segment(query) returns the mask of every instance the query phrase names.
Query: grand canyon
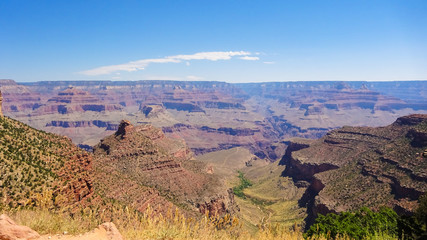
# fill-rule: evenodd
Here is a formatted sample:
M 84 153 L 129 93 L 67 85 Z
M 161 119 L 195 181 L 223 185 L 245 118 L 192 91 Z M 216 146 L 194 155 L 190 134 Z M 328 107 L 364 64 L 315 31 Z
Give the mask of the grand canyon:
M 426 160 L 427 82 L 284 82 L 233 84 L 221 82 L 141 81 L 118 82 L 110 81 L 65 81 L 18 83 L 12 80 L 0 80 L 0 90 L 2 94 L 2 144 L 1 153 L 4 158 L 1 170 L 3 204 L 13 208 L 40 206 L 40 198 L 51 199 L 42 204 L 61 209 L 66 208 L 73 216 L 83 209 L 113 209 L 125 206 L 141 213 L 148 211 L 155 215 L 167 215 L 169 211 L 180 211 L 187 217 L 198 218 L 205 213 L 212 218 L 219 216 L 236 216 L 248 230 L 263 223 L 274 223 L 289 227 L 294 226 L 309 228 L 319 214 L 338 213 L 368 207 L 376 211 L 385 205 L 403 216 L 410 216 L 416 211 L 419 199 L 427 190 Z
M 98 81 L 60 81 L 25 83 L 17 83 L 12 80 L 0 80 L 0 86 L 4 99 L 4 111 L 6 115 L 39 129 L 70 137 L 75 144 L 89 149 L 98 143 L 100 139 L 115 132 L 121 120 L 125 119 L 134 124 L 150 124 L 163 130 L 168 137 L 182 137 L 196 155 L 236 147 L 245 147 L 258 157 L 272 161 L 279 159 L 284 153 L 285 145 L 282 140 L 292 137 L 319 138 L 329 131 L 346 125 L 353 126 L 383 126 L 392 123 L 396 118 L 413 113 L 427 113 L 427 91 L 425 82 L 297 82 L 232 84 L 221 82 L 138 81 L 130 82 Z
M 315 1 L 194 1 L 62 1 L 0 0 L 0 240 L 140 240 L 144 239 L 302 240 L 427 240 L 427 64 L 427 0 L 402 1 Z

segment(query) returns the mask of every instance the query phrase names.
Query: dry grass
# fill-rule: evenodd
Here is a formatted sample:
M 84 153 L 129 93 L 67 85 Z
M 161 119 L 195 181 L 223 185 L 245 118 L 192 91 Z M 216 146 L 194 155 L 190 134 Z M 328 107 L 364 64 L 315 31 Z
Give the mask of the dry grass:
M 119 208 L 115 207 L 108 211 L 104 210 L 100 212 L 87 209 L 72 216 L 63 212 L 44 209 L 39 209 L 3 210 L 3 212 L 9 215 L 19 224 L 28 226 L 42 234 L 54 234 L 61 233 L 65 231 L 74 235 L 86 232 L 94 228 L 104 221 L 110 221 L 114 222 L 126 240 L 149 239 L 244 239 L 304 239 L 300 230 L 292 231 L 288 228 L 282 227 L 279 225 L 267 225 L 260 227 L 255 234 L 247 232 L 237 218 L 226 216 L 220 218 L 204 216 L 199 219 L 187 218 L 178 211 L 169 211 L 164 217 L 163 215 L 153 216 L 150 209 L 143 214 L 124 208 Z
M 42 234 L 57 234 L 66 231 L 70 234 L 76 235 L 82 233 L 90 231 L 103 222 L 108 221 L 114 222 L 126 240 L 157 239 L 196 239 L 205 240 L 218 239 L 249 240 L 253 239 L 266 240 L 284 239 L 295 240 L 300 240 L 304 239 L 302 231 L 296 225 L 291 228 L 286 227 L 282 224 L 266 224 L 258 227 L 257 232 L 249 232 L 237 218 L 226 216 L 220 218 L 204 216 L 199 219 L 187 218 L 178 211 L 169 211 L 165 216 L 161 215 L 154 216 L 150 208 L 143 214 L 126 208 L 113 207 L 109 210 L 97 211 L 86 209 L 72 216 L 63 212 L 44 209 L 38 209 L 4 210 L 1 212 L 9 215 L 19 224 L 28 226 Z M 397 239 L 379 234 L 372 239 Z M 346 236 L 336 238 L 339 240 L 351 240 Z M 326 237 L 317 237 L 312 239 L 321 240 L 329 239 Z

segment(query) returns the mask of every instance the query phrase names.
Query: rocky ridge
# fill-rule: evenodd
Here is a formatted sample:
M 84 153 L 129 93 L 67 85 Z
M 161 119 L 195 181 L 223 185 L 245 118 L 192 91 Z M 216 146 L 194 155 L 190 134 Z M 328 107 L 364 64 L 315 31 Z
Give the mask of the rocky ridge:
M 292 139 L 287 150 L 280 163 L 287 166 L 282 175 L 292 177 L 296 186 L 306 188 L 306 192 L 300 201 L 301 205 L 308 206 L 311 219 L 318 213 L 338 212 L 352 210 L 365 206 L 376 208 L 383 205 L 391 207 L 401 214 L 410 214 L 415 208 L 417 199 L 427 191 L 427 158 L 423 153 L 427 147 L 427 115 L 418 115 L 403 116 L 389 126 L 373 128 L 369 127 L 344 127 L 330 132 L 318 140 Z
M 122 121 L 115 134 L 105 138 L 94 148 L 94 166 L 96 174 L 96 186 L 101 195 L 121 201 L 141 211 L 145 210 L 150 205 L 158 211 L 163 211 L 172 206 L 170 202 L 186 210 L 204 213 L 207 209 L 212 214 L 232 213 L 236 207 L 231 193 L 212 175 L 207 173 L 205 164 L 193 159 L 193 155 L 183 140 L 167 138 L 161 130 L 150 125 L 133 126 L 129 121 Z
M 122 121 L 114 134 L 103 139 L 94 149 L 93 154 L 76 147 L 69 138 L 36 130 L 18 121 L 5 117 L 0 117 L 0 209 L 4 207 L 14 208 L 29 206 L 37 206 L 63 209 L 72 212 L 80 210 L 86 207 L 105 208 L 116 202 L 121 206 L 127 206 L 142 212 L 150 205 L 155 212 L 164 213 L 174 208 L 179 208 L 187 214 L 196 216 L 208 210 L 212 214 L 233 213 L 237 208 L 231 192 L 212 174 L 207 173 L 207 165 L 193 159 L 193 154 L 182 139 L 167 138 L 161 130 L 150 125 L 134 126 L 129 121 Z

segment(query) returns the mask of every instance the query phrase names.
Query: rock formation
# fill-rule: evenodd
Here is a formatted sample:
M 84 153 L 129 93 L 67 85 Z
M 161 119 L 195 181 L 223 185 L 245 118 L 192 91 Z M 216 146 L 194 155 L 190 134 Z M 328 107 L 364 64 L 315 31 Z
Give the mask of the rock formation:
M 330 132 L 318 140 L 291 140 L 288 148 L 280 163 L 287 166 L 282 175 L 291 177 L 297 186 L 304 187 L 308 186 L 300 204 L 309 208 L 311 219 L 318 213 L 338 212 L 352 210 L 365 206 L 372 208 L 377 208 L 383 205 L 391 207 L 401 214 L 409 214 L 414 211 L 419 197 L 427 191 L 427 159 L 423 154 L 427 146 L 427 115 L 411 115 L 397 119 L 392 125 L 377 128 L 363 127 L 344 127 Z
M 8 112 L 9 116 L 14 115 L 21 116 L 32 112 L 40 106 L 43 101 L 43 96 L 36 92 L 31 91 L 28 87 L 18 84 L 14 81 L 9 79 L 0 79 L 0 89 L 2 93 L 3 99 L 3 107 L 2 105 L 3 112 Z
M 133 126 L 129 121 L 123 120 L 115 134 L 105 138 L 94 148 L 95 183 L 97 190 L 103 197 L 111 198 L 132 206 L 143 212 L 149 205 L 157 211 L 165 212 L 174 205 L 183 207 L 191 212 L 203 212 L 208 209 L 211 214 L 233 213 L 235 206 L 233 197 L 215 176 L 204 171 L 206 165 L 193 159 L 193 155 L 182 139 L 175 139 L 167 138 L 161 130 L 150 125 Z
M 23 239 L 28 240 L 37 239 L 41 236 L 40 235 L 29 227 L 17 225 L 14 221 L 4 214 L 0 215 L 0 240 L 18 240 Z
M 83 112 L 88 111 L 95 112 L 114 111 L 121 110 L 122 107 L 118 104 L 107 104 L 102 102 L 97 98 L 91 95 L 89 92 L 78 89 L 70 87 L 63 91 L 59 92 L 55 97 L 49 98 L 47 102 L 42 106 L 38 108 L 36 112 L 39 114 L 52 114 L 56 113 L 63 114 L 69 114 L 77 112 Z

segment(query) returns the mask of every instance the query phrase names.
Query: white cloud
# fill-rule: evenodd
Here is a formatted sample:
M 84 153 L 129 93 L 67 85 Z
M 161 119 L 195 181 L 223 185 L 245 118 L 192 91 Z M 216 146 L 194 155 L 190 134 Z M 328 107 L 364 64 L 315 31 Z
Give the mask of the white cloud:
M 275 62 L 271 61 L 266 61 L 262 63 L 266 64 L 275 64 Z
M 252 61 L 259 60 L 259 57 L 249 56 L 243 56 L 245 57 L 240 57 L 240 59 L 244 60 L 248 60 Z
M 190 75 L 185 78 L 192 81 L 199 81 L 205 79 L 203 77 L 193 76 L 194 75 Z
M 186 62 L 186 66 L 190 66 L 190 62 Z
M 132 72 L 145 69 L 149 64 L 154 63 L 179 63 L 183 61 L 198 60 L 207 60 L 212 61 L 225 60 L 229 60 L 235 56 L 244 56 L 239 59 L 248 60 L 259 60 L 259 57 L 250 57 L 251 53 L 246 51 L 226 51 L 224 52 L 201 52 L 189 55 L 182 55 L 168 56 L 164 58 L 150 59 L 144 59 L 130 62 L 122 64 L 105 66 L 100 67 L 79 72 L 80 74 L 92 76 L 103 75 L 109 74 L 117 72 L 122 71 Z
M 167 58 L 185 60 L 209 60 L 213 61 L 222 60 L 228 60 L 232 58 L 234 56 L 246 56 L 251 54 L 250 52 L 242 51 L 229 51 L 227 52 L 202 52 L 190 55 L 180 55 L 165 57 Z

